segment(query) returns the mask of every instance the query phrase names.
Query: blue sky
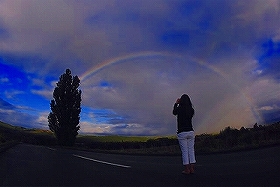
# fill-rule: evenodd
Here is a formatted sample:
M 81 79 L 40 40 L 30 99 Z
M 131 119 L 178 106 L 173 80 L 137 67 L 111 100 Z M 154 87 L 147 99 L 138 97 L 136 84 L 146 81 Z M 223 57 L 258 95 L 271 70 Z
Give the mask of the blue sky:
M 127 0 L 1 0 L 0 8 L 0 120 L 15 125 L 27 127 L 48 129 L 47 117 L 50 111 L 49 104 L 58 78 L 67 68 L 71 68 L 72 74 L 81 77 L 82 107 L 80 124 L 82 133 L 136 135 L 171 135 L 176 133 L 176 118 L 172 114 L 172 107 L 177 98 L 186 93 L 190 95 L 196 112 L 193 122 L 196 134 L 218 132 L 228 126 L 237 128 L 253 126 L 256 122 L 262 124 L 280 120 L 280 70 L 280 0 L 252 0 L 248 1 L 230 0 L 140 0 L 133 1 Z

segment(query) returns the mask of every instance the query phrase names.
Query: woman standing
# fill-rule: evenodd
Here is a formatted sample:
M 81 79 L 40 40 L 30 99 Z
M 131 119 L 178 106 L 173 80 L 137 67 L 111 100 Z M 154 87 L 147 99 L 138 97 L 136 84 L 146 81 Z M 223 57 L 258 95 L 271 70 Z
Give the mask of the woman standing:
M 191 100 L 187 94 L 183 94 L 179 100 L 178 98 L 176 102 L 174 105 L 173 110 L 173 114 L 177 116 L 177 135 L 182 154 L 182 158 L 183 164 L 185 168 L 182 173 L 187 174 L 194 173 L 194 164 L 196 163 L 195 156 L 194 146 L 195 138 L 194 132 L 192 124 L 192 118 L 194 114 L 194 110 L 192 106 Z

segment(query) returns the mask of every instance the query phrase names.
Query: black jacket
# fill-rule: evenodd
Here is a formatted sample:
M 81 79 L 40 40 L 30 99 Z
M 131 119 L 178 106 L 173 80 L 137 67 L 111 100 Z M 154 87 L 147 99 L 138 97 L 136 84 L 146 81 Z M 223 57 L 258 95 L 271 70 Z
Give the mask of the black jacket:
M 184 105 L 182 105 L 175 103 L 173 109 L 173 114 L 176 115 L 177 115 L 177 133 L 183 132 L 194 131 L 193 129 L 192 122 L 192 118 L 194 114 L 194 109 L 191 107 L 187 107 Z

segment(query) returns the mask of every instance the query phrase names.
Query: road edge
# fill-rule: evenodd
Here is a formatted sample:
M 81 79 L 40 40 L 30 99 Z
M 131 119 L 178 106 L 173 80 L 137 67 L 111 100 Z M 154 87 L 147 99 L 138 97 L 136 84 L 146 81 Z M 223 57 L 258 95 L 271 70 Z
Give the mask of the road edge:
M 2 153 L 11 148 L 19 144 L 19 142 L 17 141 L 7 141 L 9 142 L 2 143 L 0 146 L 0 153 Z

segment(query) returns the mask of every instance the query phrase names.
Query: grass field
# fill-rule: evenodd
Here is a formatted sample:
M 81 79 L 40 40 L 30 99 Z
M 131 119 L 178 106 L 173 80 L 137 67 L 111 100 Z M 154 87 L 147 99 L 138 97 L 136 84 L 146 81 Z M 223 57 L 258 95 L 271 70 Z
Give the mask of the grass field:
M 162 136 L 128 136 L 110 135 L 98 136 L 94 135 L 90 135 L 78 134 L 77 139 L 96 142 L 147 142 L 148 140 L 159 139 L 157 138 L 162 138 Z M 35 129 L 29 129 L 21 127 L 13 126 L 6 123 L 0 121 L 0 140 L 3 135 L 6 132 L 20 133 L 30 135 L 42 135 L 49 136 L 53 137 L 53 133 L 49 130 Z M 167 138 L 177 138 L 174 136 L 167 136 Z
M 92 141 L 101 142 L 145 142 L 150 139 L 154 139 L 158 137 L 139 136 L 127 136 L 109 135 L 103 136 L 85 135 L 78 135 L 77 138 L 83 139 L 87 139 Z
M 279 122 L 267 125 L 256 125 L 252 128 L 241 128 L 240 130 L 228 127 L 216 134 L 204 134 L 196 136 L 195 145 L 196 153 L 203 154 L 243 150 L 252 149 L 268 146 L 280 145 L 280 122 Z M 123 136 L 113 135 L 103 136 L 83 135 L 81 134 L 77 136 L 76 143 L 74 147 L 76 149 L 100 151 L 114 153 L 132 154 L 165 155 L 180 155 L 180 150 L 176 136 Z M 52 132 L 48 130 L 34 129 L 30 129 L 14 126 L 1 122 L 0 123 L 0 147 L 9 144 L 9 142 L 21 142 L 38 145 L 51 146 L 58 146 L 55 138 Z

